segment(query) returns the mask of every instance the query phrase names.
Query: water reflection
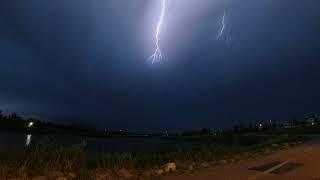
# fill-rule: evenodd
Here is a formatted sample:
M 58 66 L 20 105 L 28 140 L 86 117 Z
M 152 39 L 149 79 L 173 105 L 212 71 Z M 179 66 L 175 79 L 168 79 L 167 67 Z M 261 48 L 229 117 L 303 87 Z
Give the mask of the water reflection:
M 65 135 L 43 134 L 19 133 L 0 133 L 0 149 L 7 147 L 15 147 L 19 148 L 24 147 L 28 148 L 32 146 L 37 144 L 46 145 L 53 148 L 58 147 L 70 147 L 76 145 L 81 145 L 88 154 L 95 155 L 96 153 L 105 152 L 155 152 L 182 151 L 186 151 L 191 149 L 200 147 L 205 144 L 203 141 L 192 141 L 174 140 L 165 138 L 151 137 L 119 137 L 101 138 L 81 137 L 73 135 Z M 0 170 L 1 173 L 1 167 Z
M 25 146 L 29 146 L 29 145 L 31 142 L 32 135 L 30 134 L 28 134 L 26 138 L 25 145 Z

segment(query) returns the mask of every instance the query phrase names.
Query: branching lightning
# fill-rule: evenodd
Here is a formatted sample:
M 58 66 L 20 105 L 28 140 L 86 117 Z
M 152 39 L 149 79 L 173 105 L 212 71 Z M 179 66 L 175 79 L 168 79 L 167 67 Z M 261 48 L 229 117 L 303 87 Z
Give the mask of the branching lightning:
M 221 29 L 217 37 L 218 39 L 223 35 L 225 28 L 226 25 L 225 22 L 226 11 L 224 11 L 224 13 L 222 17 L 221 24 Z
M 156 29 L 155 35 L 154 39 L 155 37 L 155 48 L 154 53 L 148 58 L 152 60 L 152 64 L 156 62 L 161 60 L 163 58 L 161 49 L 159 44 L 160 38 L 159 39 L 162 23 L 163 25 L 163 20 L 165 15 L 166 5 L 166 1 L 168 0 L 162 0 L 162 9 L 160 18 Z

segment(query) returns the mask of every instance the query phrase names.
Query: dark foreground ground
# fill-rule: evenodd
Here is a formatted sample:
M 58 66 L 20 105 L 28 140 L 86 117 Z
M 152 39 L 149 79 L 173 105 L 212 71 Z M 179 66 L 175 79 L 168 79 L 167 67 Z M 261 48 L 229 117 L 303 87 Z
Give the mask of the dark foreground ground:
M 215 179 L 224 180 L 255 180 L 253 179 L 265 180 L 316 180 L 320 179 L 320 136 L 316 137 L 313 137 L 313 140 L 299 145 L 286 148 L 265 156 L 259 156 L 253 159 L 243 160 L 233 164 L 218 166 L 202 170 L 193 174 L 188 174 L 177 176 L 168 176 L 163 179 L 166 180 L 211 180 Z
M 170 141 L 177 142 L 194 142 L 201 143 L 201 146 L 196 146 L 193 148 L 184 150 L 179 148 L 166 152 L 99 152 L 87 154 L 80 145 L 64 147 L 54 145 L 40 144 L 36 144 L 20 149 L 0 149 L 0 179 L 23 180 L 56 180 L 81 179 L 88 180 L 95 179 L 99 180 L 122 179 L 160 179 L 164 178 L 191 179 L 198 179 L 218 177 L 230 179 L 228 176 L 240 172 L 239 176 L 233 176 L 237 179 L 242 179 L 242 172 L 245 175 L 255 175 L 255 171 L 247 170 L 249 165 L 259 165 L 259 163 L 245 164 L 246 160 L 263 156 L 276 152 L 280 150 L 290 148 L 298 145 L 309 139 L 305 136 L 287 135 L 266 135 L 252 134 L 248 135 L 231 134 L 220 136 L 184 137 L 177 137 L 169 138 Z M 278 160 L 280 165 L 285 166 L 289 161 L 285 158 Z M 246 172 L 237 169 L 238 166 L 246 169 Z M 207 171 L 202 171 L 208 168 L 214 168 Z M 264 163 L 270 163 L 266 159 Z M 289 158 L 290 162 L 295 162 Z M 246 174 L 247 171 L 252 173 Z

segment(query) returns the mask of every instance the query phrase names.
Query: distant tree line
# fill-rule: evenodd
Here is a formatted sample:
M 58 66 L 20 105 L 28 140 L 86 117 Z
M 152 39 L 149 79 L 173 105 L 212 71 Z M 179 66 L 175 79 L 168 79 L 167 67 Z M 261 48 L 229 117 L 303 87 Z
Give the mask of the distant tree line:
M 92 127 L 85 127 L 78 124 L 63 124 L 40 120 L 35 118 L 24 118 L 16 113 L 15 112 L 5 115 L 0 109 L 0 132 L 10 132 L 33 133 L 57 134 L 67 134 L 84 136 L 89 137 L 120 137 L 125 136 L 123 137 L 134 136 L 146 137 L 155 136 L 162 136 L 162 133 L 131 133 L 126 129 L 121 129 L 117 130 L 106 128 L 97 129 Z M 32 123 L 32 126 L 29 124 Z
M 0 109 L 0 131 L 18 132 L 27 133 L 41 133 L 64 134 L 70 134 L 84 136 L 106 137 L 121 136 L 144 136 L 146 137 L 155 136 L 206 136 L 239 133 L 250 133 L 267 131 L 271 131 L 277 129 L 289 129 L 301 127 L 320 127 L 320 115 L 315 114 L 307 116 L 303 119 L 299 119 L 294 117 L 287 121 L 283 123 L 277 123 L 269 121 L 270 122 L 242 123 L 236 124 L 233 129 L 225 130 L 220 130 L 205 128 L 200 129 L 196 130 L 185 131 L 179 134 L 175 133 L 159 133 L 155 132 L 151 133 L 131 133 L 126 129 L 115 130 L 106 128 L 102 129 L 98 129 L 91 127 L 85 127 L 78 124 L 60 124 L 47 121 L 40 120 L 35 118 L 25 118 L 21 116 L 14 112 L 13 113 L 5 114 Z M 29 125 L 32 121 L 32 126 Z
M 255 122 L 239 123 L 234 125 L 232 129 L 227 129 L 219 130 L 207 128 L 201 128 L 203 129 L 185 131 L 180 134 L 182 136 L 204 136 L 225 135 L 237 134 L 246 133 L 269 132 L 274 132 L 274 130 L 287 129 L 301 128 L 308 127 L 312 127 L 317 129 L 319 129 L 313 132 L 318 132 L 318 130 L 320 134 L 320 115 L 316 114 L 310 114 L 312 115 L 308 115 L 301 119 L 294 117 L 287 121 L 283 122 L 268 121 L 260 122 Z
M 308 127 L 312 126 L 316 127 L 320 127 L 320 115 L 316 114 L 313 114 L 309 115 L 302 119 L 300 119 L 296 117 L 294 117 L 290 120 L 285 123 L 286 126 L 291 126 L 292 128 L 297 127 Z
M 224 134 L 228 131 L 224 130 L 220 130 L 205 128 L 204 128 L 197 130 L 193 130 L 185 131 L 180 134 L 183 136 L 204 136 L 219 135 Z
M 285 122 L 277 123 L 271 121 L 267 122 L 261 122 L 251 123 L 253 122 L 246 123 L 242 123 L 236 124 L 233 128 L 233 132 L 238 133 L 246 133 L 255 132 L 268 131 L 276 129 L 283 129 L 281 128 L 290 129 L 294 128 L 313 127 L 320 127 L 320 116 L 316 114 L 311 114 L 313 115 L 309 115 L 302 119 L 300 119 L 296 117 L 294 117 L 289 120 Z
M 47 121 L 40 120 L 35 118 L 24 118 L 16 113 L 15 112 L 5 115 L 0 109 L 0 131 L 16 132 L 31 133 L 47 133 L 68 134 L 89 135 L 93 135 L 95 136 L 100 135 L 104 135 L 103 134 L 102 130 L 101 132 L 94 128 L 83 127 L 79 125 L 73 124 L 60 124 Z

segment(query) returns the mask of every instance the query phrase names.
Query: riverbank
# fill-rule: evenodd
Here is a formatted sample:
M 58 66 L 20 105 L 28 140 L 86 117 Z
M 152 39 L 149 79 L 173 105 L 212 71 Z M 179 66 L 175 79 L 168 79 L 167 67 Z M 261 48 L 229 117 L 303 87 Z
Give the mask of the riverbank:
M 300 136 L 256 136 L 234 135 L 226 137 L 191 137 L 183 140 L 186 141 L 203 141 L 203 147 L 197 147 L 189 151 L 181 151 L 177 149 L 170 152 L 156 152 L 152 153 L 126 152 L 119 153 L 103 152 L 97 152 L 89 157 L 85 152 L 85 147 L 78 145 L 67 147 L 40 144 L 34 145 L 21 149 L 2 149 L 0 153 L 0 179 L 13 178 L 30 179 L 34 177 L 40 176 L 44 179 L 56 179 L 60 177 L 64 177 L 68 179 L 98 179 L 100 180 L 109 178 L 116 179 L 124 179 L 129 178 L 133 179 L 146 178 L 148 179 L 157 178 L 164 174 L 168 173 L 177 174 L 204 168 L 223 164 L 234 163 L 242 159 L 251 158 L 260 155 L 267 154 L 280 149 L 306 141 L 308 138 Z M 183 141 L 180 139 L 171 139 L 174 141 Z

